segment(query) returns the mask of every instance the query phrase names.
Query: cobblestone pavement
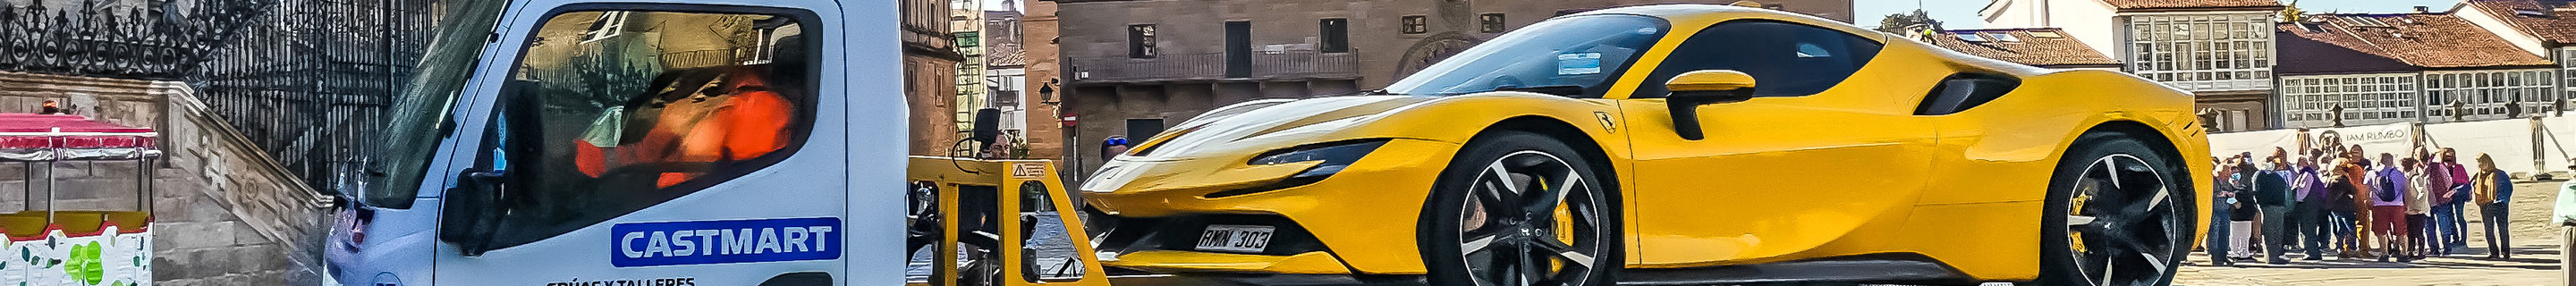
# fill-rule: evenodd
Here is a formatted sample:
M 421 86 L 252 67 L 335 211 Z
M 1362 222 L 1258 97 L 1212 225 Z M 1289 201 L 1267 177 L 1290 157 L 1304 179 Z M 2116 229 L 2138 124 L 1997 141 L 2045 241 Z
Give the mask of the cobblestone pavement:
M 2257 262 L 2239 262 L 2233 267 L 2211 266 L 2205 252 L 2196 252 L 2177 277 L 2175 285 L 2325 285 L 2348 286 L 2382 285 L 2562 285 L 2557 264 L 2564 255 L 2558 250 L 2558 232 L 2548 219 L 2561 182 L 2552 181 L 2521 184 L 2516 187 L 2511 207 L 2512 251 L 2516 256 L 2511 260 L 2492 260 L 2484 258 L 2487 253 L 2483 231 L 2469 231 L 2469 248 L 2455 251 L 2451 257 L 2439 257 L 2408 263 L 2347 260 L 2330 257 L 2322 261 L 2295 260 L 2288 265 L 2273 265 Z M 2469 227 L 2478 228 L 2481 222 L 2475 218 L 2476 207 L 2472 206 L 2467 211 L 2470 217 Z

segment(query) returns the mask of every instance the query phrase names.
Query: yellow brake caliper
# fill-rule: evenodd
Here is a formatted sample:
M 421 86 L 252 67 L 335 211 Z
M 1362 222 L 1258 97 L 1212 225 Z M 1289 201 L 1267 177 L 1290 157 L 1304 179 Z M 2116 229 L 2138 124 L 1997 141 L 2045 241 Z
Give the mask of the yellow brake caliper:
M 2091 196 L 2087 191 L 2091 188 L 2083 187 L 2079 187 L 2078 192 L 2070 201 L 2067 212 L 2070 217 L 2079 214 L 2079 210 L 2085 209 L 2085 205 L 2090 202 Z M 2082 233 L 2069 228 L 2068 233 L 2070 236 L 2070 246 L 2073 251 L 2078 254 L 2086 252 L 2088 248 L 2085 243 Z

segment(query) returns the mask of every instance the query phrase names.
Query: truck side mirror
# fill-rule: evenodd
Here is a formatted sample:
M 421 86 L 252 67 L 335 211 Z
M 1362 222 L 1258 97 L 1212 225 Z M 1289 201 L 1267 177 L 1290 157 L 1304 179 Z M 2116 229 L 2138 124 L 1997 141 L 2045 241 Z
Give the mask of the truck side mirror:
M 1757 80 L 1748 74 L 1731 70 L 1699 70 L 1681 74 L 1674 77 L 1664 85 L 1671 92 L 1667 97 L 1669 112 L 1673 117 L 1677 135 L 1686 140 L 1699 140 L 1704 138 L 1696 113 L 1696 108 L 1703 105 L 1749 101 L 1753 96 Z

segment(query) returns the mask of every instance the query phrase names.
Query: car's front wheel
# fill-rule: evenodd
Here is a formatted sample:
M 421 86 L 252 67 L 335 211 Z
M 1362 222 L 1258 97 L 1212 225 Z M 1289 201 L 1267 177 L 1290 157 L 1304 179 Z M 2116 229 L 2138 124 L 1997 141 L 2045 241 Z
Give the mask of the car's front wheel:
M 2187 196 L 2193 188 L 2183 175 L 2186 170 L 2180 162 L 2169 159 L 2139 140 L 2118 134 L 2089 134 L 2078 141 L 2060 162 L 2051 182 L 2042 225 L 2042 272 L 2040 285 L 2168 285 L 2189 250 L 2195 212 Z
M 1483 136 L 1469 142 L 1436 181 L 1420 224 L 1419 240 L 1432 285 L 1609 285 L 1612 274 L 1623 265 L 1616 199 L 1586 160 L 1564 143 L 1549 137 L 1525 132 L 1505 132 Z

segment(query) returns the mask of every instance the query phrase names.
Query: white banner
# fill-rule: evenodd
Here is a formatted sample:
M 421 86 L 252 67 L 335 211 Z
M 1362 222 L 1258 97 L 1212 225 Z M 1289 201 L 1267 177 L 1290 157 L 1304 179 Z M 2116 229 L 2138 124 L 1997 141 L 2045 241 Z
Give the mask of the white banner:
M 2294 129 L 2272 130 L 2213 134 L 2209 136 L 2211 157 L 2223 157 L 2248 152 L 2254 153 L 2256 158 L 2267 156 L 2274 147 L 2294 150 L 2298 148 L 2298 141 L 2300 133 Z
M 2394 123 L 2390 124 L 2335 128 L 2312 128 L 2309 133 L 2312 138 L 2311 144 L 2322 148 L 2327 143 L 2337 143 L 2344 146 L 2361 145 L 2370 159 L 2377 160 L 2380 153 L 2395 154 L 2399 157 L 2404 157 L 2416 147 L 2413 134 L 2413 123 Z
M 2425 143 L 2434 148 L 2453 148 L 2458 154 L 2458 163 L 2471 168 L 2475 167 L 2475 157 L 2486 154 L 2496 160 L 2499 169 L 2512 173 L 2526 173 L 2542 169 L 2535 166 L 2533 159 L 2533 129 L 2528 118 L 2434 124 L 2424 125 Z

